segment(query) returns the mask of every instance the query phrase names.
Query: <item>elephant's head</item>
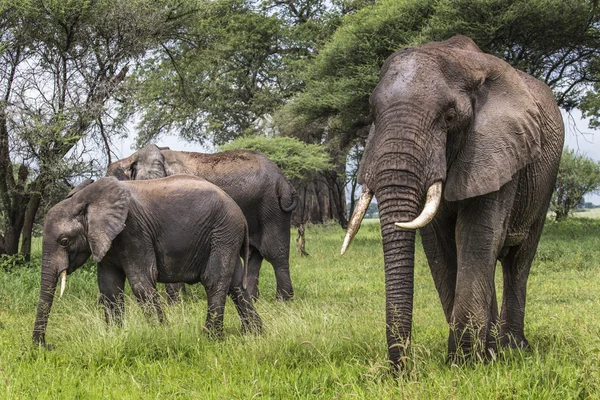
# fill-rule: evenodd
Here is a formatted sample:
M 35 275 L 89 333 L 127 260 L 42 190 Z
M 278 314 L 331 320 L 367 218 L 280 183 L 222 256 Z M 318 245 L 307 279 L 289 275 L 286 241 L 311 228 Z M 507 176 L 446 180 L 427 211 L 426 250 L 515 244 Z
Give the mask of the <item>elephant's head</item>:
M 165 160 L 161 150 L 168 149 L 156 146 L 155 144 L 149 144 L 126 158 L 114 162 L 109 165 L 107 171 L 107 176 L 113 176 L 120 180 L 143 180 L 161 178 L 169 175 L 165 168 Z
M 360 166 L 359 183 L 363 183 L 363 193 L 352 218 L 342 252 L 344 252 L 358 228 L 373 194 L 377 197 L 380 215 L 386 276 L 388 343 L 392 361 L 399 362 L 402 347 L 408 343 L 411 331 L 414 257 L 414 230 L 424 226 L 434 218 L 442 197 L 449 202 L 467 199 L 499 190 L 520 169 L 540 157 L 540 112 L 520 73 L 505 62 L 493 56 L 482 53 L 472 40 L 463 36 L 457 36 L 445 41 L 402 50 L 390 56 L 381 69 L 379 82 L 370 99 L 373 122 Z
M 33 335 L 34 342 L 45 346 L 45 332 L 57 282 L 61 277 L 61 286 L 60 295 L 62 296 L 66 281 L 66 276 L 84 264 L 91 254 L 96 262 L 102 260 L 111 246 L 113 239 L 123 230 L 128 213 L 130 196 L 128 190 L 114 178 L 103 178 L 95 182 L 88 180 L 77 186 L 68 196 L 49 211 L 45 219 L 43 232 L 42 271 L 40 297 Z

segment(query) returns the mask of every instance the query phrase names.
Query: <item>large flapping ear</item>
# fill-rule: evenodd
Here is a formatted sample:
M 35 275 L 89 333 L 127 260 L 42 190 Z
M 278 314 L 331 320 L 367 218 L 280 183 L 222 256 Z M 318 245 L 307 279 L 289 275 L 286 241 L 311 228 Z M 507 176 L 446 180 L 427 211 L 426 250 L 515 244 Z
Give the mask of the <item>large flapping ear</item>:
M 95 181 L 92 179 L 86 179 L 70 191 L 66 197 L 66 198 L 70 198 L 71 197 L 75 194 L 89 185 Z
M 164 165 L 164 158 L 159 147 L 154 144 L 149 144 L 138 151 L 135 163 L 132 166 L 133 171 L 132 175 L 132 179 L 141 180 L 160 178 L 167 176 Z
M 102 260 L 110 248 L 114 239 L 124 229 L 129 209 L 130 193 L 126 186 L 113 177 L 105 177 L 90 185 L 78 192 L 73 196 L 73 200 L 81 205 L 87 224 L 87 237 L 92 253 L 94 261 L 98 262 Z
M 467 51 L 468 56 L 472 63 L 469 68 L 474 67 L 476 76 L 480 76 L 479 86 L 476 90 L 472 125 L 456 158 L 449 167 L 445 188 L 444 197 L 449 201 L 455 201 L 482 195 L 499 190 L 503 185 L 510 181 L 516 172 L 539 158 L 541 153 L 540 113 L 536 102 L 516 70 L 505 62 L 493 56 L 484 53 Z

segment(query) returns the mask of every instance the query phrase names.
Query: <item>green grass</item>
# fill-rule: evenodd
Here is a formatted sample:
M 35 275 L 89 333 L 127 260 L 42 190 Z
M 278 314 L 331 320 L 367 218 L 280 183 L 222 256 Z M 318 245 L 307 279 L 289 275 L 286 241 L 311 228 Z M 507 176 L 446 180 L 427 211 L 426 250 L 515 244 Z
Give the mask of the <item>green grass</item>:
M 246 399 L 257 398 L 284 399 L 381 398 L 430 399 L 450 398 L 501 399 L 526 398 L 549 399 L 600 398 L 600 220 L 572 219 L 559 224 L 548 221 L 529 281 L 526 330 L 532 348 L 526 351 L 501 351 L 496 362 L 458 367 L 445 364 L 447 327 L 421 246 L 417 245 L 415 276 L 415 304 L 410 366 L 398 380 L 388 370 L 385 340 L 383 259 L 378 222 L 365 223 L 346 256 L 338 256 L 344 232 L 336 226 L 312 227 L 307 230 L 307 248 L 311 257 L 291 256 L 291 268 L 297 298 L 288 304 L 274 301 L 275 281 L 271 265 L 264 265 L 261 276 L 261 299 L 256 304 L 266 328 L 262 336 L 241 335 L 239 320 L 231 302 L 227 304 L 224 339 L 214 342 L 201 333 L 206 309 L 204 290 L 198 285 L 191 287 L 182 305 L 167 308 L 168 325 L 147 321 L 134 301 L 128 297 L 126 324 L 123 328 L 105 326 L 101 308 L 96 304 L 97 290 L 94 267 L 83 268 L 70 276 L 65 297 L 55 300 L 46 337 L 57 348 L 49 352 L 31 345 L 31 336 L 39 290 L 39 264 L 6 272 L 0 268 L 0 398 L 15 399 L 153 399 Z M 499 270 L 496 282 L 501 286 Z

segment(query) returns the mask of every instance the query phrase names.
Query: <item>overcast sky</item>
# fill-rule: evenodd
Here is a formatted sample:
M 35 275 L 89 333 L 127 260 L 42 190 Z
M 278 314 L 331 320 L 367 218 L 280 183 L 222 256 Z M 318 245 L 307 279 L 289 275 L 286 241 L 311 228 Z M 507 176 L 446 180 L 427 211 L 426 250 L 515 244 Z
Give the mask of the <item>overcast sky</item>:
M 565 146 L 576 150 L 597 161 L 600 161 L 600 131 L 588 128 L 588 120 L 582 120 L 580 110 L 574 110 L 569 117 L 566 112 L 562 112 L 565 123 Z M 585 200 L 600 206 L 600 195 L 593 194 L 585 196 Z

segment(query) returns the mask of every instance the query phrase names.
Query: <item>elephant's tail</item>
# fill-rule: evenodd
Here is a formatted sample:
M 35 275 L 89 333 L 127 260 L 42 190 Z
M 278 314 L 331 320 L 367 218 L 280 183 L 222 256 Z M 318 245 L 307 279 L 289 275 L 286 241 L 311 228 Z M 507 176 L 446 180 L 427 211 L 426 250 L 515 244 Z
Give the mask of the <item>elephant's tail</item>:
M 296 208 L 298 204 L 298 200 L 297 193 L 294 187 L 281 175 L 277 182 L 276 187 L 276 191 L 279 203 L 281 210 L 287 213 L 291 212 Z
M 248 227 L 245 223 L 244 232 L 244 238 L 242 246 L 240 251 L 240 255 L 243 260 L 243 277 L 242 286 L 243 290 L 247 290 L 247 276 L 249 260 L 249 238 Z

